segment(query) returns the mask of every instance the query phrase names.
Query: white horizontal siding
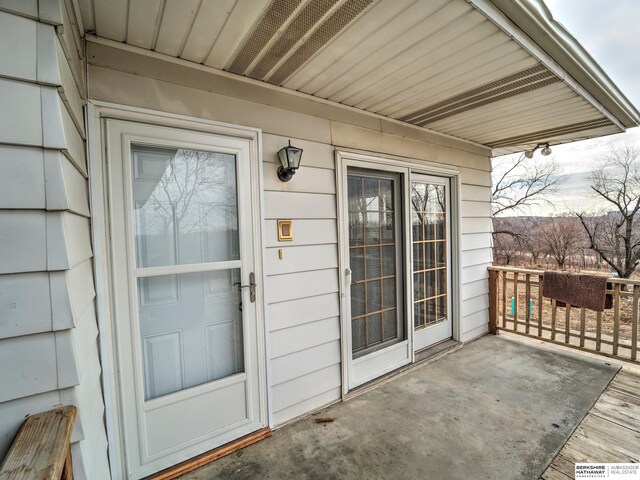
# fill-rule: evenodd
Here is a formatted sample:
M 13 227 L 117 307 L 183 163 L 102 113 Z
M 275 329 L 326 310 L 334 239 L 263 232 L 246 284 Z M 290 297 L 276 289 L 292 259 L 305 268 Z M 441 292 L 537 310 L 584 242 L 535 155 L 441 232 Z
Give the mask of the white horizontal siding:
M 267 278 L 266 293 L 268 303 L 275 303 L 338 292 L 338 274 L 337 269 L 329 269 L 309 272 L 300 272 L 282 275 L 278 275 Z
M 479 295 L 462 301 L 462 316 L 465 317 L 483 311 L 488 310 L 489 304 L 489 300 L 488 295 L 484 294 Z
M 339 363 L 336 359 L 340 360 L 340 343 L 339 339 L 334 339 L 326 343 L 313 346 L 290 354 L 275 358 L 271 361 L 273 374 L 272 377 L 272 386 L 276 386 L 311 373 Z
M 487 265 L 491 263 L 492 257 L 492 251 L 490 247 L 483 248 L 478 248 L 471 250 L 463 250 L 461 254 L 461 259 L 463 267 L 466 267 L 480 265 Z
M 84 94 L 85 78 L 85 66 L 82 60 L 84 56 L 83 40 L 81 39 L 77 28 L 78 22 L 74 19 L 73 8 L 70 4 L 69 0 L 63 0 L 61 7 L 62 18 L 65 28 L 57 30 L 58 37 L 68 63 L 77 85 L 80 94 Z
M 57 89 L 53 88 L 42 87 L 43 142 L 43 147 L 61 150 L 84 175 L 87 176 L 87 167 L 84 148 L 84 141 L 81 133 L 78 129 L 67 109 L 67 105 L 63 102 Z
M 491 179 L 489 171 L 483 171 L 464 169 L 460 196 L 461 200 L 461 264 L 462 272 L 460 326 L 460 340 L 467 341 L 485 333 L 488 322 L 488 274 L 487 267 L 492 261 L 491 236 Z M 487 166 L 490 166 L 490 161 L 486 158 Z
M 337 245 L 325 244 L 323 245 L 291 246 L 284 248 L 267 248 L 265 262 L 266 268 L 270 275 L 275 275 L 298 272 L 337 268 L 338 264 L 338 260 Z M 279 251 L 282 250 L 282 258 L 280 258 Z
M 487 232 L 483 232 L 479 233 L 472 233 L 462 234 L 461 251 L 467 251 L 485 248 L 490 248 L 492 244 L 492 237 L 491 233 Z
M 460 167 L 460 178 L 463 185 L 487 187 L 491 188 L 492 182 L 491 171 L 483 170 L 474 168 L 470 168 Z
M 330 244 L 337 245 L 337 224 L 335 219 L 298 219 L 294 222 L 293 233 L 293 240 L 285 242 L 278 242 L 277 225 L 277 219 L 265 220 L 265 236 L 264 243 L 267 248 L 274 247 L 291 247 L 307 245 L 317 245 Z
M 77 328 L 71 330 L 71 334 L 73 339 L 73 346 L 80 376 L 82 376 L 87 367 L 90 356 L 98 350 L 96 345 L 98 333 L 97 323 L 94 304 L 90 303 L 78 322 Z
M 490 233 L 492 230 L 491 217 L 486 217 L 470 218 L 461 218 L 461 234 L 486 233 Z
M 273 417 L 276 425 L 280 425 L 304 415 L 322 408 L 330 404 L 338 401 L 341 397 L 341 387 L 331 387 L 328 391 L 318 394 L 312 398 L 284 408 L 274 413 Z
M 83 95 L 79 89 L 70 66 L 65 56 L 60 40 L 56 37 L 55 44 L 60 75 L 61 85 L 58 89 L 61 97 L 66 105 L 74 123 L 80 132 L 84 133 Z
M 40 119 L 42 114 L 41 105 L 41 87 L 37 85 L 20 81 L 0 78 L 0 102 L 4 113 L 0 117 L 0 143 L 19 145 L 26 145 L 41 146 L 43 139 L 41 128 L 34 128 L 34 119 Z
M 66 0 L 4 1 L 1 8 L 15 13 L 0 12 L 0 101 L 3 111 L 0 121 L 0 295 L 0 362 L 3 366 L 0 373 L 0 459 L 26 416 L 64 404 L 78 405 L 79 413 L 72 436 L 73 447 L 74 477 L 79 479 L 108 478 L 108 472 L 95 312 L 86 161 L 85 155 L 83 102 L 84 88 L 80 40 Z M 55 29 L 65 18 L 64 28 Z
M 280 165 L 276 163 L 270 163 L 264 162 L 264 183 L 265 189 L 272 191 L 294 192 L 305 193 L 324 193 L 335 194 L 336 179 L 334 170 L 326 168 L 319 168 L 306 166 L 302 165 L 296 172 L 294 176 L 295 181 L 281 182 L 277 176 L 277 171 Z
M 470 312 L 465 318 L 468 325 L 468 329 L 466 330 L 465 334 L 480 327 L 488 327 L 489 316 L 488 309 L 483 309 L 474 312 Z
M 321 320 L 271 332 L 270 336 L 271 344 L 271 354 L 272 358 L 276 358 L 313 347 L 313 346 L 323 344 L 340 338 L 340 333 L 339 318 L 335 317 Z
M 47 257 L 46 214 L 42 211 L 36 211 L 0 210 L 0 251 L 0 274 L 7 273 L 14 273 L 46 270 Z M 0 92 L 2 87 L 0 84 Z
M 462 218 L 489 218 L 491 214 L 491 205 L 490 201 L 478 201 L 462 200 L 461 205 L 461 214 Z
M 56 355 L 57 389 L 76 386 L 79 382 L 79 377 L 78 370 L 79 366 L 75 355 L 71 333 L 72 330 L 65 330 L 54 332 Z
M 265 271 L 267 277 L 267 297 L 270 334 L 271 370 L 274 419 L 278 425 L 298 415 L 296 405 L 321 406 L 339 398 L 339 391 L 327 399 L 327 392 L 340 385 L 340 340 L 338 282 L 338 257 L 336 211 L 336 184 L 333 148 L 327 144 L 291 138 L 291 143 L 303 149 L 302 165 L 290 182 L 281 182 L 276 175 L 278 164 L 276 152 L 288 144 L 289 138 L 268 134 L 263 136 L 264 179 L 266 228 Z M 292 219 L 293 242 L 280 242 L 277 238 L 277 222 L 279 218 Z M 298 392 L 293 397 L 290 393 L 293 389 Z M 320 383 L 310 380 L 320 378 Z
M 336 202 L 335 195 L 325 194 L 298 193 L 290 192 L 273 192 L 267 191 L 265 194 L 265 203 L 266 219 L 273 219 L 283 218 L 296 219 L 336 219 Z
M 49 280 L 49 275 L 44 272 L 35 273 L 4 275 L 0 275 L 0 325 L 0 338 L 7 338 L 44 332 L 52 331 L 52 319 Z
M 95 297 L 95 289 L 93 281 L 93 265 L 90 258 L 69 270 L 64 272 L 68 293 L 69 302 L 73 316 L 74 326 L 81 317 L 81 316 L 93 301 Z
M 4 45 L 0 52 L 0 75 L 7 77 L 30 80 L 36 81 L 37 63 L 37 38 L 36 31 L 38 22 L 8 13 L 0 12 L 0 44 Z
M 290 381 L 273 387 L 273 410 L 275 415 L 284 410 L 302 402 L 307 402 L 315 396 L 326 392 L 340 386 L 340 366 L 336 364 L 300 377 L 294 379 Z M 337 399 L 338 397 L 329 401 Z
M 488 274 L 487 265 L 477 265 L 465 267 L 462 268 L 462 288 L 464 288 L 466 284 L 482 280 L 488 279 Z
M 0 365 L 4 366 L 0 371 L 0 402 L 8 401 L 57 389 L 57 378 L 55 338 L 52 333 L 37 334 L 0 340 Z
M 0 145 L 0 207 L 7 209 L 45 209 L 45 184 L 43 150 L 38 148 L 24 147 L 5 145 Z
M 269 306 L 269 325 L 272 332 L 316 321 L 339 316 L 339 302 L 338 291 L 309 297 L 276 303 Z
M 489 330 L 488 325 L 488 312 L 486 316 L 486 321 L 483 320 L 479 326 L 472 328 L 461 334 L 460 341 L 467 342 L 486 334 Z
M 88 185 L 87 180 L 65 155 L 57 151 L 46 150 L 44 155 L 46 193 L 46 206 L 47 210 L 66 210 L 89 218 Z
M 473 184 L 463 183 L 463 187 L 461 193 L 461 198 L 462 200 L 486 202 L 491 200 L 491 190 L 488 186 Z
M 92 257 L 91 239 L 90 228 L 90 223 L 88 218 L 73 213 L 65 212 L 57 215 L 62 218 L 68 262 L 68 268 L 72 268 L 89 259 Z
M 482 279 L 477 281 L 473 282 L 466 283 L 461 290 L 461 296 L 462 300 L 467 300 L 476 297 L 480 295 L 488 295 L 488 280 Z

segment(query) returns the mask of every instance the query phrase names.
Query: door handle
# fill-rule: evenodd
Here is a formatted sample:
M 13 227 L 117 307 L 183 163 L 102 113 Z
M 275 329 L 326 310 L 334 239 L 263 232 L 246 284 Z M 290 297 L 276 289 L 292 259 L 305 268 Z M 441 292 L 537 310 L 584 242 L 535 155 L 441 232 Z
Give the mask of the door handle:
M 256 287 L 257 285 L 255 281 L 255 275 L 252 271 L 249 275 L 249 285 L 242 285 L 241 282 L 237 282 L 233 284 L 233 286 L 237 286 L 240 288 L 249 288 L 250 298 L 250 302 L 254 303 L 256 299 Z

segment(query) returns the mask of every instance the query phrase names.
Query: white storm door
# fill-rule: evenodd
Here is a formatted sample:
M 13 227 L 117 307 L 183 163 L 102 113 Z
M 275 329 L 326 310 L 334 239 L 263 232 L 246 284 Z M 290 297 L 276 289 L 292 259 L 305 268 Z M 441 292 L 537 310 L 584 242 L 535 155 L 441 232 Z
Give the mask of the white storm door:
M 348 388 L 354 388 L 410 362 L 411 358 L 408 336 L 404 288 L 405 284 L 403 218 L 403 174 L 395 171 L 372 170 L 346 166 L 344 176 L 347 184 L 343 186 L 345 208 L 344 217 L 346 224 L 344 228 L 346 244 L 344 248 L 347 270 L 344 308 L 348 324 Z M 345 165 L 355 165 L 347 160 Z
M 254 259 L 254 204 L 251 175 L 257 175 L 250 140 L 117 120 L 107 120 L 110 236 L 115 350 L 118 368 L 119 418 L 127 478 L 139 479 L 266 426 L 265 396 L 261 394 L 263 377 L 258 333 Z
M 414 351 L 418 351 L 452 337 L 451 304 L 451 261 L 450 180 L 446 178 L 414 174 L 411 179 L 410 192 L 412 260 L 412 290 L 414 329 Z

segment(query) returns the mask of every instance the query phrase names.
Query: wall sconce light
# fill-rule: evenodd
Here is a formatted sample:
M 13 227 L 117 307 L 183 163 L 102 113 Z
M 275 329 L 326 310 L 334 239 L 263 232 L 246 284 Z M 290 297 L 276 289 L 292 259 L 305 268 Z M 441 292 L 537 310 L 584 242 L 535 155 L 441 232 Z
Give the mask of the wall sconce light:
M 525 150 L 524 154 L 526 158 L 530 159 L 534 157 L 534 152 L 538 149 L 542 147 L 541 152 L 542 156 L 547 156 L 551 154 L 552 152 L 548 142 L 547 144 L 539 144 L 537 145 L 532 149 Z
M 278 178 L 283 182 L 289 182 L 299 167 L 303 151 L 303 149 L 293 146 L 292 146 L 289 139 L 289 145 L 279 150 L 277 154 L 281 164 L 277 171 Z

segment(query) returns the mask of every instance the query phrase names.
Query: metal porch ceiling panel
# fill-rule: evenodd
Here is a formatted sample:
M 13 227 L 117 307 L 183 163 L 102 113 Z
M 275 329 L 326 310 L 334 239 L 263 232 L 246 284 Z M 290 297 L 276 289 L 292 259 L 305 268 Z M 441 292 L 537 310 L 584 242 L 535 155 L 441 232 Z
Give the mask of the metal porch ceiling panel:
M 481 12 L 465 0 L 78 0 L 85 27 L 99 36 L 281 86 L 492 147 L 497 152 L 521 149 L 537 143 L 556 143 L 581 138 L 594 133 L 615 133 L 623 130 L 570 87 Z

